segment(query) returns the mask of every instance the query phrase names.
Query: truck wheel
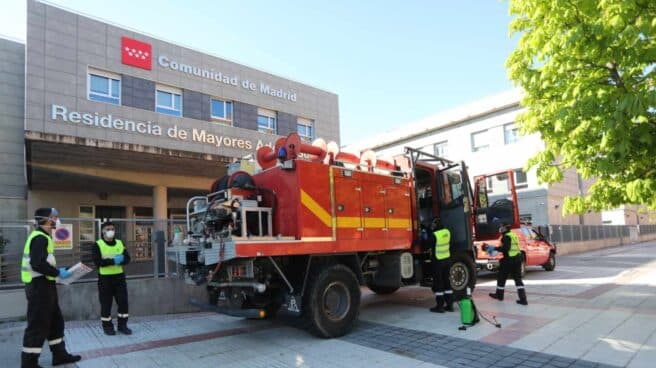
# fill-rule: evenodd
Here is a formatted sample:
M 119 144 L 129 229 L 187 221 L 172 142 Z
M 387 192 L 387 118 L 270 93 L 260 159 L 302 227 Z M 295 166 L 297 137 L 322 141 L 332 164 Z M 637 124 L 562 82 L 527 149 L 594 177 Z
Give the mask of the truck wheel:
M 393 287 L 387 286 L 380 286 L 372 284 L 368 284 L 367 287 L 372 291 L 377 294 L 382 295 L 392 294 L 400 288 L 400 286 Z
M 457 301 L 464 298 L 467 294 L 467 287 L 473 292 L 476 281 L 476 267 L 474 261 L 468 256 L 464 254 L 460 254 L 453 257 L 452 263 L 449 272 L 449 279 L 454 295 L 455 300 Z
M 339 337 L 349 332 L 353 327 L 358 315 L 361 295 L 359 283 L 354 273 L 346 265 L 337 264 L 320 269 L 310 276 L 305 303 L 304 316 L 307 327 L 317 336 L 327 338 Z
M 548 259 L 546 263 L 541 266 L 547 271 L 553 271 L 556 267 L 556 261 L 554 252 L 550 252 L 549 258 Z

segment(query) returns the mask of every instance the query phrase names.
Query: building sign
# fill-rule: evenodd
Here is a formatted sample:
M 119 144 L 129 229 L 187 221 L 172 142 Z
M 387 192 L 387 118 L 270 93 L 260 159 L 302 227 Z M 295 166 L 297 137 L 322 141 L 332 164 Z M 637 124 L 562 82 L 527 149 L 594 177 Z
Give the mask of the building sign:
M 64 122 L 76 125 L 80 124 L 92 127 L 115 130 L 142 135 L 162 137 L 162 136 L 181 141 L 189 141 L 198 143 L 211 145 L 219 148 L 230 148 L 248 150 L 256 150 L 263 146 L 273 147 L 273 142 L 261 140 L 253 140 L 208 132 L 204 129 L 194 128 L 180 128 L 177 124 L 167 128 L 163 128 L 158 124 L 150 121 L 144 122 L 128 120 L 113 117 L 111 114 L 87 113 L 72 111 L 65 106 L 52 104 L 50 114 L 51 120 Z
M 54 249 L 73 249 L 73 224 L 61 224 L 59 228 L 53 229 L 51 235 L 54 242 Z
M 252 92 L 259 93 L 275 97 L 292 102 L 297 102 L 297 97 L 296 92 L 276 88 L 262 82 L 256 82 L 245 79 L 241 79 L 235 75 L 228 75 L 210 68 L 211 69 L 202 68 L 196 65 L 186 64 L 173 59 L 166 55 L 159 55 L 158 60 L 158 65 L 164 68 L 210 80 L 227 85 L 243 88 Z M 121 37 L 121 59 L 123 64 L 137 67 L 148 70 L 152 70 L 152 47 L 150 44 L 127 37 Z
M 194 65 L 182 63 L 172 59 L 165 55 L 159 55 L 158 59 L 158 63 L 161 67 L 172 70 L 210 80 L 227 85 L 238 87 L 254 92 L 272 96 L 289 101 L 296 102 L 297 98 L 296 92 L 281 89 L 277 89 L 265 83 L 261 82 L 257 83 L 246 79 L 241 80 L 237 75 L 228 75 L 216 70 L 203 68 Z
M 126 37 L 121 37 L 121 59 L 123 64 L 129 65 L 148 70 L 152 70 L 152 48 L 150 44 Z

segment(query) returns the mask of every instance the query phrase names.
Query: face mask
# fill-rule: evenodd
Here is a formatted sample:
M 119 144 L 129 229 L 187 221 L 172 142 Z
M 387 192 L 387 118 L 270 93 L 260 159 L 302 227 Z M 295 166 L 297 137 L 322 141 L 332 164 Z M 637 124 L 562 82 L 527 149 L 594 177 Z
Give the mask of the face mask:
M 110 239 L 114 238 L 115 232 L 116 231 L 110 230 L 109 230 L 105 232 L 105 237 L 109 239 Z
M 61 222 L 59 218 L 57 218 L 54 225 L 56 229 L 57 228 L 61 227 L 62 223 L 61 225 Z

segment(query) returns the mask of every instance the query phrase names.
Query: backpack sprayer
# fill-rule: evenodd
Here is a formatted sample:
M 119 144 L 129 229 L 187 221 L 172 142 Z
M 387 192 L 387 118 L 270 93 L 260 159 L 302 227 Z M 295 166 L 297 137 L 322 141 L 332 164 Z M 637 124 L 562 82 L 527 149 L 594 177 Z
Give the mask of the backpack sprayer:
M 474 303 L 473 299 L 471 295 L 471 289 L 467 287 L 467 296 L 458 302 L 461 314 L 461 321 L 463 325 L 458 328 L 459 330 L 463 331 L 467 329 L 467 326 L 472 326 L 478 323 L 481 318 L 497 328 L 501 328 L 501 324 L 496 320 L 496 316 L 492 316 L 492 321 L 487 317 L 478 311 Z

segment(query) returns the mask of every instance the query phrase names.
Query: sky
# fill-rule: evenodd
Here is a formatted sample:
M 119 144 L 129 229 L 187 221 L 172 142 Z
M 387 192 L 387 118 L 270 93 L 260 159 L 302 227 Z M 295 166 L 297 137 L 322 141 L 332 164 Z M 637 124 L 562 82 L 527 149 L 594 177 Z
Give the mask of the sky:
M 472 0 L 454 1 L 440 0 L 372 1 L 208 0 L 50 0 L 55 4 L 160 38 L 336 93 L 339 97 L 341 145 L 347 145 L 380 132 L 389 131 L 438 112 L 513 88 L 504 68 L 505 61 L 517 42 L 508 36 L 508 2 L 496 0 Z M 0 36 L 25 40 L 26 17 L 24 0 L 3 0 L 0 15 Z

